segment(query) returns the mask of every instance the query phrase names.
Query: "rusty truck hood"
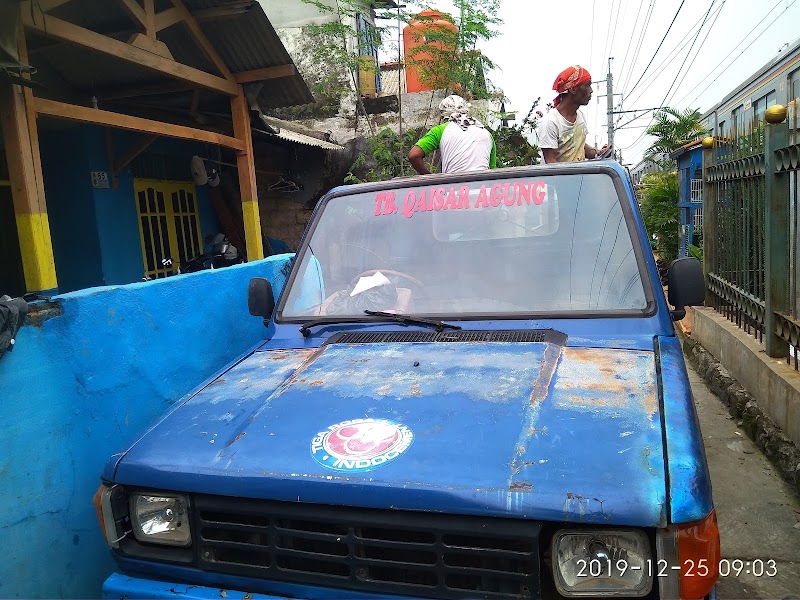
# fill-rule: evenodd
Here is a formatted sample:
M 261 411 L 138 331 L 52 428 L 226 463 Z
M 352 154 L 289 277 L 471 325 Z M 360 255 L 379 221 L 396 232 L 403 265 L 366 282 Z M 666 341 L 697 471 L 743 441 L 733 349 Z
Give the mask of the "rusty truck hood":
M 177 408 L 132 447 L 119 464 L 115 478 L 118 483 L 157 488 L 167 481 L 178 491 L 279 500 L 371 507 L 423 510 L 609 524 L 664 525 L 666 501 L 664 459 L 654 351 L 564 346 L 553 343 L 455 343 L 329 344 L 313 350 L 263 350 L 252 354 Z

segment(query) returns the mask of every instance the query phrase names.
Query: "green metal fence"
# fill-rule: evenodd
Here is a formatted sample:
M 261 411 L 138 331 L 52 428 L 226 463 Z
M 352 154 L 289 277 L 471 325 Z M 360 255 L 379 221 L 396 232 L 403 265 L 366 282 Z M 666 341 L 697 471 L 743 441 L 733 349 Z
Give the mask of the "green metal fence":
M 763 343 L 771 357 L 793 358 L 797 369 L 800 344 L 800 278 L 798 274 L 798 257 L 800 253 L 798 230 L 798 171 L 800 167 L 800 116 L 795 105 L 790 105 L 789 110 L 774 106 L 767 113 L 770 120 L 748 124 L 716 137 L 705 147 L 703 160 L 704 202 L 704 265 L 708 286 L 707 303 Z

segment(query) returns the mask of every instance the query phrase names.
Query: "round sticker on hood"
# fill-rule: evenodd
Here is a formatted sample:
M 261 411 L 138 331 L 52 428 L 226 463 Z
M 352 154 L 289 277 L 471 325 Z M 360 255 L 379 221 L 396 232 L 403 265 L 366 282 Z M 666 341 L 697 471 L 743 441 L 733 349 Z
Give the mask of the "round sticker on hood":
M 311 456 L 322 466 L 336 471 L 353 473 L 371 470 L 396 459 L 408 449 L 413 440 L 413 432 L 406 426 L 389 420 L 366 418 L 346 421 L 330 426 L 328 430 L 318 433 L 311 442 Z

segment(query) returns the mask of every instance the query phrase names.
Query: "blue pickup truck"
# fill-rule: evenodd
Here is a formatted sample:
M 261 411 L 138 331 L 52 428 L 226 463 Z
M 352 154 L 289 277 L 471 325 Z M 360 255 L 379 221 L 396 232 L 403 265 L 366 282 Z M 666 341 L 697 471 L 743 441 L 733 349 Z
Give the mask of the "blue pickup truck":
M 196 389 L 124 451 L 109 458 L 95 501 L 101 525 L 119 569 L 103 585 L 106 598 L 488 598 L 497 600 L 588 597 L 713 599 L 719 564 L 719 537 L 701 434 L 673 321 L 704 299 L 703 271 L 696 259 L 679 259 L 670 267 L 667 304 L 627 172 L 611 160 L 580 163 L 427 176 L 337 188 L 319 202 L 277 301 L 267 280 L 253 279 L 248 290 L 250 313 L 265 320 L 265 341 Z

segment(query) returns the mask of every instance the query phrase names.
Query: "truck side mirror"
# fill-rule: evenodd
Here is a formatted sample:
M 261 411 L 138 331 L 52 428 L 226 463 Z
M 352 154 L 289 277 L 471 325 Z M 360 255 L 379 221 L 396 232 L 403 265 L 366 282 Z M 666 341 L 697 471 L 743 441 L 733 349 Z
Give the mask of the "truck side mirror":
M 251 315 L 263 317 L 265 326 L 266 326 L 273 313 L 275 306 L 274 294 L 270 282 L 264 278 L 257 277 L 250 280 L 248 288 L 248 307 Z
M 698 260 L 692 257 L 687 257 L 674 260 L 670 265 L 667 276 L 668 294 L 669 303 L 676 308 L 670 313 L 673 320 L 681 320 L 686 316 L 685 306 L 703 305 L 705 298 L 705 283 L 702 265 Z

